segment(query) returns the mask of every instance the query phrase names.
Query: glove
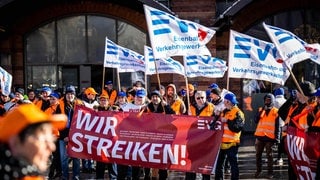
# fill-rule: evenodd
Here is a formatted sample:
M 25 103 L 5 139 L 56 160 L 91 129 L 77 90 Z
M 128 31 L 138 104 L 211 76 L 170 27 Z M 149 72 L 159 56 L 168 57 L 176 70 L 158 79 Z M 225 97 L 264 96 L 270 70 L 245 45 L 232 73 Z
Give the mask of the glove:
M 213 121 L 209 124 L 210 126 L 210 130 L 221 130 L 221 121 Z

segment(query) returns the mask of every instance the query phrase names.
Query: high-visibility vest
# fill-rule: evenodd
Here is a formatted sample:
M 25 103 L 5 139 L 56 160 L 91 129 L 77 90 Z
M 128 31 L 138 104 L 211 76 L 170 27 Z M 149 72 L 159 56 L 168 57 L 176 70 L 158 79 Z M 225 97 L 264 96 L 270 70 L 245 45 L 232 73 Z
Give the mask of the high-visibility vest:
M 106 94 L 107 95 L 109 100 L 109 104 L 112 106 L 116 101 L 117 97 L 117 91 L 114 89 L 113 88 L 110 94 L 104 89 L 103 90 L 102 94 Z
M 200 113 L 200 114 L 197 115 L 196 106 L 195 108 L 192 104 L 190 107 L 191 114 L 194 116 L 212 116 L 214 112 L 214 105 L 211 103 L 207 103 L 206 107 L 204 107 Z
M 181 104 L 184 103 L 181 99 L 176 99 L 172 105 L 171 106 L 171 107 L 175 113 L 177 115 L 181 115 L 180 108 L 181 108 Z
M 228 124 L 226 123 L 224 123 L 224 130 L 222 140 L 223 143 L 240 143 L 240 141 L 241 131 L 237 133 L 232 131 L 228 128 Z M 244 121 L 244 115 L 242 111 L 236 106 L 233 106 L 229 111 L 221 113 L 221 117 L 222 117 L 230 121 L 233 121 L 236 117 L 237 113 L 241 114 L 240 115 L 243 119 Z
M 268 114 L 261 108 L 259 108 L 259 112 L 262 112 L 259 114 L 261 114 L 259 122 L 258 122 L 256 130 L 254 135 L 257 136 L 263 137 L 266 136 L 272 139 L 275 139 L 275 131 L 276 119 L 278 116 L 278 109 L 274 107 L 272 108 L 271 108 Z

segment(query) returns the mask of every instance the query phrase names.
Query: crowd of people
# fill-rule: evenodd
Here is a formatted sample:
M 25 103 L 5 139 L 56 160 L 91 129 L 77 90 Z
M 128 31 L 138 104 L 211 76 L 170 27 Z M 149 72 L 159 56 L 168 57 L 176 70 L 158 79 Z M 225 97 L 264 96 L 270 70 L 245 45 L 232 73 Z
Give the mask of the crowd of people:
M 142 176 L 146 179 L 156 178 L 163 180 L 168 178 L 168 171 L 164 169 L 151 169 L 112 163 L 98 162 L 88 159 L 70 158 L 67 153 L 68 138 L 75 105 L 82 105 L 97 111 L 147 112 L 169 114 L 196 116 L 207 116 L 212 117 L 211 128 L 214 129 L 218 122 L 223 125 L 223 134 L 216 166 L 213 172 L 215 179 L 224 179 L 224 175 L 228 169 L 231 174 L 231 179 L 239 179 L 238 155 L 241 133 L 245 123 L 245 115 L 238 105 L 239 103 L 235 94 L 229 91 L 224 91 L 215 83 L 209 84 L 207 89 L 203 90 L 197 89 L 191 84 L 179 89 L 172 83 L 165 86 L 161 86 L 150 91 L 146 90 L 141 81 L 137 82 L 131 87 L 124 91 L 119 91 L 114 88 L 112 81 L 107 81 L 103 90 L 100 94 L 92 87 L 86 88 L 78 95 L 74 86 L 70 85 L 66 86 L 63 92 L 57 92 L 48 87 L 43 87 L 38 95 L 34 90 L 30 90 L 25 94 L 24 89 L 17 87 L 12 96 L 1 94 L 0 107 L 0 115 L 4 117 L 0 126 L 0 147 L 6 151 L 1 151 L 0 175 L 1 179 L 21 178 L 25 176 L 44 176 L 48 175 L 49 179 L 70 179 L 69 163 L 72 162 L 72 180 L 80 179 L 80 173 L 95 173 L 97 179 L 105 179 L 107 174 L 109 179 L 129 179 L 138 180 Z M 288 98 L 284 98 L 284 89 L 280 87 L 265 95 L 263 101 L 265 106 L 257 108 L 255 120 L 257 124 L 256 131 L 254 132 L 256 153 L 256 169 L 255 178 L 261 177 L 263 161 L 262 154 L 266 148 L 267 159 L 268 177 L 273 178 L 273 145 L 278 145 L 277 163 L 283 162 L 284 146 L 287 126 L 298 126 L 305 129 L 305 131 L 320 132 L 320 89 L 316 89 L 312 83 L 307 81 L 301 83 L 302 92 L 293 90 Z M 20 152 L 16 152 L 17 148 L 27 148 L 26 142 L 30 143 L 29 137 L 35 137 L 46 145 L 46 151 L 43 160 L 48 160 L 50 154 L 51 162 L 49 167 L 33 161 L 37 153 L 24 155 Z M 17 128 L 14 132 L 2 130 L 10 126 L 9 121 L 17 121 Z M 186 180 L 196 180 L 196 173 L 188 172 L 184 175 Z M 288 170 L 290 179 L 296 177 L 289 162 Z M 202 179 L 207 180 L 212 175 L 202 174 Z M 39 146 L 33 148 L 39 151 L 45 148 Z M 11 166 L 10 170 L 4 168 L 7 163 Z M 21 168 L 33 167 L 25 172 Z M 54 116 L 58 114 L 65 116 L 58 118 Z M 317 157 L 318 164 L 317 168 L 319 173 L 319 157 Z M 52 130 L 52 136 L 47 133 Z M 308 111 L 301 116 L 304 110 Z M 106 168 L 109 173 L 105 174 Z

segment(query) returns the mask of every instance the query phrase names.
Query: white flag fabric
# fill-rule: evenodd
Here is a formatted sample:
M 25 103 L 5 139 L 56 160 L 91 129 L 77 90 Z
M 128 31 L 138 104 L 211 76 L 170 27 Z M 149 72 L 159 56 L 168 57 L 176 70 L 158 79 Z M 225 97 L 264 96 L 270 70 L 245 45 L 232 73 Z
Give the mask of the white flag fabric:
M 209 28 L 191 21 L 185 20 L 180 19 L 172 15 L 157 9 L 144 5 L 145 15 L 152 47 L 155 59 L 165 58 L 173 56 L 184 56 L 188 54 L 207 55 L 212 55 L 205 45 L 209 42 L 214 35 L 215 31 Z
M 294 64 L 310 58 L 310 54 L 306 52 L 306 50 L 303 44 L 304 43 L 300 38 L 289 31 L 282 29 L 278 27 L 271 26 L 264 23 L 263 24 L 264 28 L 269 36 L 271 40 L 277 48 L 281 57 L 283 60 L 288 62 L 287 64 L 293 65 Z
M 107 38 L 106 38 L 104 67 L 117 68 L 119 72 L 132 72 L 141 71 L 145 72 L 146 66 L 144 58 L 144 56 L 136 52 L 118 45 L 113 42 Z
M 185 66 L 186 76 L 191 78 L 194 77 L 198 77 L 219 78 L 223 77 L 226 70 L 228 69 L 226 65 L 226 61 L 225 61 L 221 59 L 209 56 L 204 56 L 193 55 L 189 56 L 184 56 L 184 62 Z
M 279 60 L 280 56 L 274 44 L 260 40 L 256 38 L 231 30 L 230 31 L 229 53 L 228 76 L 230 77 L 237 78 L 241 78 L 256 79 L 263 80 L 283 85 L 289 76 L 291 74 L 283 63 L 283 61 Z
M 320 45 L 319 43 L 316 43 L 312 44 L 305 44 L 305 47 L 307 51 L 310 55 L 310 59 L 314 62 L 320 65 Z
M 163 74 L 170 73 L 179 74 L 184 76 L 185 74 L 184 66 L 178 61 L 175 60 L 169 57 L 170 58 L 163 59 L 165 58 L 155 59 L 151 47 L 145 46 L 144 51 L 145 49 L 145 51 L 146 71 L 144 72 L 148 75 L 152 75 L 157 73 L 158 71 L 158 74 Z M 155 61 L 157 66 L 157 70 L 156 72 L 155 65 Z
M 12 75 L 10 74 L 2 68 L 0 66 L 0 82 L 2 94 L 6 95 L 7 96 L 11 93 L 12 79 Z

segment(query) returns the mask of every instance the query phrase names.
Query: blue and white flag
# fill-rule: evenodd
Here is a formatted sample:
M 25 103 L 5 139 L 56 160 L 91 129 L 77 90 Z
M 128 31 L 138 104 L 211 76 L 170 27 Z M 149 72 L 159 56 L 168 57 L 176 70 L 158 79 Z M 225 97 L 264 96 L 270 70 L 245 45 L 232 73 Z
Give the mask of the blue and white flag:
M 310 55 L 310 59 L 314 62 L 320 65 L 320 45 L 319 43 L 316 43 L 312 44 L 306 44 L 304 45 L 307 51 Z
M 179 74 L 183 76 L 185 75 L 185 72 L 184 67 L 180 62 L 175 60 L 171 58 L 165 58 L 167 59 L 162 58 L 158 59 L 155 59 L 151 47 L 145 46 L 145 55 L 146 65 L 146 69 L 145 73 L 148 75 L 152 75 L 157 73 L 158 71 L 158 74 L 163 74 L 170 73 Z M 157 66 L 157 71 L 156 71 L 155 67 L 156 68 L 155 66 Z
M 0 81 L 2 95 L 3 94 L 8 96 L 11 92 L 12 80 L 12 75 L 10 74 L 2 68 L 0 66 Z
M 293 65 L 294 64 L 310 58 L 310 55 L 306 50 L 304 46 L 304 42 L 299 37 L 288 31 L 280 28 L 268 25 L 264 23 L 263 24 L 264 28 L 272 41 L 278 50 L 280 55 L 283 60 L 288 62 L 287 64 Z
M 144 56 L 136 52 L 118 45 L 113 42 L 107 38 L 106 39 L 105 52 L 104 67 L 117 68 L 119 72 L 132 72 L 141 71 L 145 72 L 146 66 L 144 58 Z
M 221 59 L 209 56 L 204 56 L 192 55 L 190 56 L 184 56 L 184 62 L 185 66 L 186 76 L 191 78 L 194 77 L 202 77 L 215 78 L 219 78 L 223 77 L 226 70 L 228 69 L 226 65 L 226 61 L 225 61 Z
M 189 54 L 206 55 L 211 55 L 210 51 L 209 51 L 205 45 L 209 42 L 214 35 L 215 31 L 209 28 L 191 21 L 185 20 L 180 19 L 172 15 L 157 9 L 144 5 L 145 15 L 154 56 L 156 59 L 165 58 L 173 56 L 184 56 Z
M 274 44 L 260 40 L 256 38 L 231 30 L 230 31 L 229 54 L 228 72 L 228 76 L 235 78 L 241 78 L 256 79 L 263 80 L 283 85 L 289 76 L 290 72 L 285 65 L 282 60 L 277 49 Z

